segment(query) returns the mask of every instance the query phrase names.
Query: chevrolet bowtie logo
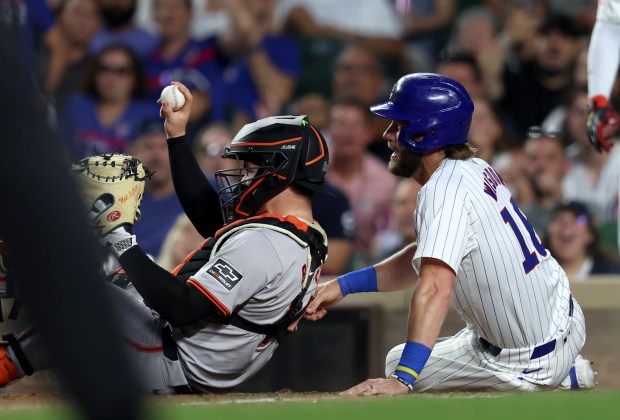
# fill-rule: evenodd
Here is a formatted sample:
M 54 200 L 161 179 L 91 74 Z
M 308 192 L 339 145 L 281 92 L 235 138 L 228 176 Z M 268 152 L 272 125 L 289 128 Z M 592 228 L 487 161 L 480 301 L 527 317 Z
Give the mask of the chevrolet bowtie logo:
M 217 269 L 220 275 L 220 277 L 222 277 L 228 280 L 228 281 L 235 282 L 239 280 L 239 277 L 235 275 L 235 273 L 233 269 L 229 266 L 218 262 L 213 267 Z
M 233 289 L 244 276 L 238 271 L 228 262 L 220 258 L 218 258 L 212 266 L 207 269 L 207 273 L 211 276 L 216 280 L 229 291 Z

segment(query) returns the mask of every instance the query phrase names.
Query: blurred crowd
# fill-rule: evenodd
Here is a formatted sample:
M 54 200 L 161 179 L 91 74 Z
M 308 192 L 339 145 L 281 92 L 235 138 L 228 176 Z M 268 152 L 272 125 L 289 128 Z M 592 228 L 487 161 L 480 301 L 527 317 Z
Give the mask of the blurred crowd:
M 368 106 L 386 99 L 395 80 L 409 72 L 437 72 L 463 83 L 476 104 L 469 140 L 478 149 L 477 156 L 489 162 L 501 175 L 517 203 L 573 281 L 585 280 L 591 274 L 620 273 L 617 233 L 620 147 L 601 155 L 590 146 L 585 129 L 588 99 L 586 68 L 588 41 L 596 16 L 596 0 L 47 0 L 0 0 L 0 19 L 8 20 L 22 35 L 24 66 L 37 88 L 50 124 L 66 144 L 70 160 L 111 150 L 135 155 L 156 173 L 148 184 L 142 209 L 143 219 L 134 227 L 139 242 L 152 257 L 171 269 L 203 241 L 185 216 L 174 192 L 157 100 L 162 89 L 174 79 L 187 85 L 195 96 L 188 136 L 201 167 L 210 178 L 228 163 L 219 157 L 240 126 L 255 119 L 278 114 L 306 114 L 329 142 L 331 156 L 328 180 L 336 198 L 316 197 L 313 213 L 329 234 L 330 251 L 324 274 L 338 274 L 373 263 L 415 239 L 413 217 L 419 185 L 411 179 L 399 180 L 385 168 L 390 153 L 382 137 L 386 122 L 370 113 Z M 620 110 L 620 83 L 616 83 L 612 103 Z

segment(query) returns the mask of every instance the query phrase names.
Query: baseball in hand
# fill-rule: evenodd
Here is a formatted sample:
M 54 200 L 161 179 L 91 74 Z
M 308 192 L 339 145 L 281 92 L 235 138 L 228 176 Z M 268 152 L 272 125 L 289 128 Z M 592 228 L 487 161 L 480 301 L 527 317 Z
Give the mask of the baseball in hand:
M 169 85 L 162 90 L 160 98 L 162 102 L 164 101 L 168 102 L 171 106 L 173 111 L 177 111 L 183 106 L 185 102 L 185 98 L 183 94 L 176 85 Z

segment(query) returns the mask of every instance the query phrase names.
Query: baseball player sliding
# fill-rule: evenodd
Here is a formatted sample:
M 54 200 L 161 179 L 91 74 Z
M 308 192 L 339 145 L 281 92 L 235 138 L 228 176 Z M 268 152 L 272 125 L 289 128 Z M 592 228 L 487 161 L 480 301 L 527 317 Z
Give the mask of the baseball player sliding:
M 125 340 L 133 361 L 140 371 L 145 391 L 160 394 L 227 390 L 250 378 L 268 362 L 282 338 L 295 329 L 315 289 L 321 266 L 327 255 L 327 240 L 323 230 L 312 218 L 311 201 L 315 192 L 322 192 L 328 161 L 328 150 L 324 139 L 305 116 L 269 117 L 242 127 L 222 157 L 236 160 L 235 169 L 219 171 L 216 175 L 222 186 L 219 197 L 226 224 L 214 234 L 213 227 L 220 224 L 210 217 L 219 200 L 196 162 L 184 136 L 193 98 L 186 86 L 176 83 L 186 98 L 185 105 L 175 113 L 166 101 L 162 107 L 176 189 L 190 219 L 207 240 L 171 273 L 156 265 L 139 247 L 130 230 L 136 219 L 145 179 L 149 173 L 138 160 L 126 155 L 111 154 L 84 159 L 73 166 L 73 172 L 80 180 L 94 226 L 103 243 L 118 259 L 132 284 L 126 287 L 108 286 L 120 315 Z M 0 344 L 0 386 L 4 386 L 23 376 L 55 365 L 35 335 L 7 336 L 8 344 Z
M 539 238 L 515 202 L 500 176 L 484 161 L 474 157 L 474 150 L 467 142 L 473 107 L 470 97 L 459 83 L 447 77 L 434 74 L 411 74 L 401 78 L 395 85 L 388 101 L 372 107 L 372 112 L 392 121 L 384 134 L 392 153 L 388 168 L 397 176 L 412 177 L 422 185 L 414 218 L 418 241 L 376 265 L 352 272 L 319 286 L 318 294 L 306 310 L 306 318 L 316 320 L 322 318 L 330 307 L 351 293 L 395 291 L 415 286 L 408 319 L 407 342 L 392 349 L 386 359 L 386 379 L 370 379 L 345 391 L 345 395 L 397 394 L 414 390 L 420 392 L 431 390 L 535 390 L 561 387 L 594 387 L 594 376 L 589 362 L 578 355 L 586 340 L 583 311 L 571 293 L 566 275 L 556 261 L 541 244 Z M 438 335 L 451 300 L 468 326 L 453 337 L 438 339 Z

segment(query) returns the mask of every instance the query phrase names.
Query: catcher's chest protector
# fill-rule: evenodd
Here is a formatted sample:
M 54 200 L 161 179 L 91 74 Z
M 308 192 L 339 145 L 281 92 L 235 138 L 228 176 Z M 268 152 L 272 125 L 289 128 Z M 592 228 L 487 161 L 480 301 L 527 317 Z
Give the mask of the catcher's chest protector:
M 226 318 L 222 317 L 217 319 L 224 324 L 231 324 L 246 330 L 281 340 L 289 332 L 293 332 L 288 328 L 296 322 L 303 313 L 303 298 L 309 286 L 316 276 L 327 255 L 326 237 L 324 232 L 301 220 L 292 216 L 262 215 L 234 222 L 217 231 L 214 236 L 204 241 L 201 248 L 190 254 L 182 264 L 175 268 L 171 273 L 185 282 L 207 263 L 217 252 L 229 237 L 243 229 L 260 227 L 274 230 L 290 237 L 300 245 L 308 250 L 308 262 L 302 291 L 292 302 L 289 310 L 282 319 L 275 324 L 266 326 L 255 324 L 242 318 L 235 313 Z

